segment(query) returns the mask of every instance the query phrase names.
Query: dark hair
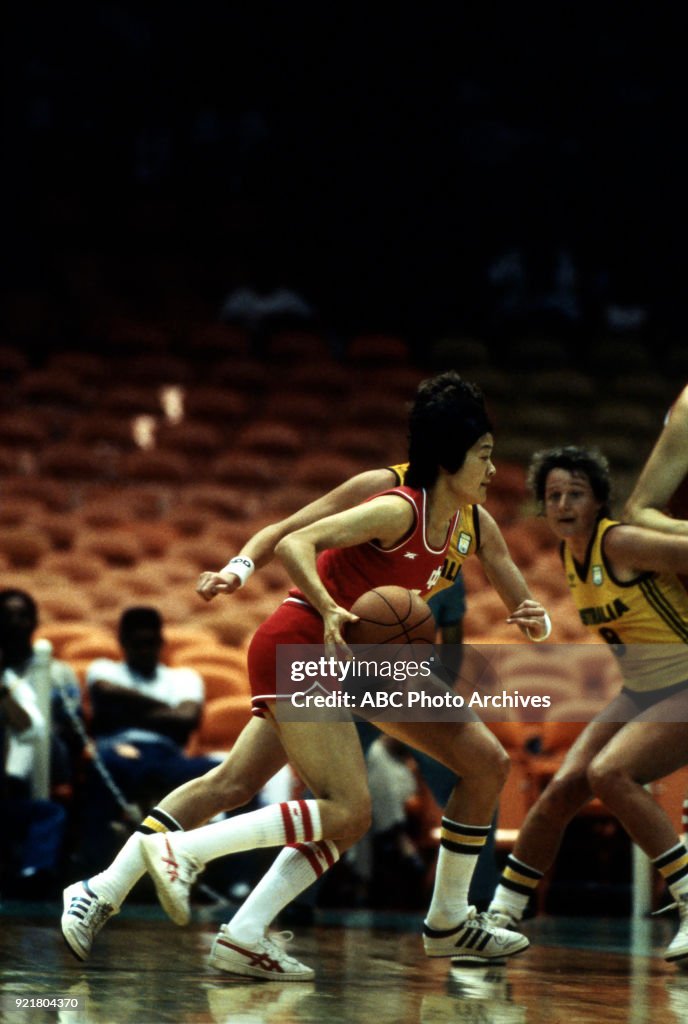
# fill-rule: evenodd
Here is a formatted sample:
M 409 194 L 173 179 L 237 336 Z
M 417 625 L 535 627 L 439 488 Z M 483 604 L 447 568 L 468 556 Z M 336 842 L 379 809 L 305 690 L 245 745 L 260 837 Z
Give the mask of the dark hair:
M 608 459 L 597 449 L 568 445 L 538 451 L 532 457 L 528 471 L 527 482 L 537 501 L 541 511 L 544 503 L 546 480 L 549 473 L 554 469 L 562 469 L 585 476 L 589 482 L 596 500 L 602 503 L 600 515 L 610 516 L 611 483 Z
M 119 623 L 119 635 L 120 639 L 134 630 L 139 629 L 149 629 L 162 631 L 163 622 L 162 617 L 158 610 L 152 607 L 144 606 L 137 606 L 128 608 L 122 613 Z
M 409 416 L 408 449 L 409 467 L 405 478 L 408 485 L 414 487 L 430 487 L 436 482 L 440 467 L 453 474 L 463 465 L 467 452 L 483 435 L 492 431 L 492 425 L 486 410 L 483 396 L 478 386 L 463 380 L 457 372 L 452 370 L 425 380 L 420 384 Z
M 36 602 L 30 594 L 18 588 L 7 588 L 0 591 L 0 612 L 3 610 L 8 601 L 18 598 L 22 600 L 25 604 L 33 622 L 34 630 L 38 624 L 38 610 Z

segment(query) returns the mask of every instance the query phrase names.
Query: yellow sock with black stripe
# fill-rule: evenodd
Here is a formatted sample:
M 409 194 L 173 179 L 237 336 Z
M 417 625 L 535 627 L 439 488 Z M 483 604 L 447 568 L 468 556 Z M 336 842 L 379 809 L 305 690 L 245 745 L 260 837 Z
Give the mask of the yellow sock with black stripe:
M 673 898 L 678 903 L 684 902 L 688 895 L 688 850 L 683 842 L 678 842 L 677 844 L 656 858 L 652 862 L 661 873 Z
M 440 850 L 438 856 L 435 881 L 432 899 L 425 924 L 433 930 L 447 929 L 461 924 L 468 916 L 468 894 L 471 881 L 479 855 L 486 842 L 491 825 L 472 825 L 457 823 L 442 817 Z
M 521 920 L 531 897 L 543 876 L 543 873 L 518 860 L 514 855 L 509 855 L 504 868 L 489 909 L 500 913 L 507 914 L 516 921 Z
M 146 866 L 140 851 L 140 841 L 143 836 L 161 832 L 183 831 L 182 826 L 168 813 L 156 807 L 152 809 L 125 843 L 109 867 L 89 880 L 89 886 L 97 895 L 101 896 L 114 906 L 119 907 L 133 887 L 146 871 Z

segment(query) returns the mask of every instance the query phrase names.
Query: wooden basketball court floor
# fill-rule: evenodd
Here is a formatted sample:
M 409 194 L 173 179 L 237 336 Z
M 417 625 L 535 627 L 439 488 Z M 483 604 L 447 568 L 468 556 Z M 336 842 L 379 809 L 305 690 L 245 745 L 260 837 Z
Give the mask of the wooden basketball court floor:
M 176 929 L 157 908 L 129 906 L 101 932 L 88 963 L 78 963 L 62 944 L 58 905 L 5 904 L 0 910 L 0 1021 L 16 1024 L 56 1021 L 66 1024 L 346 1024 L 442 1024 L 458 1021 L 485 1024 L 671 1024 L 688 1021 L 688 973 L 665 963 L 660 953 L 674 933 L 675 921 L 541 917 L 526 924 L 532 948 L 502 967 L 456 969 L 446 960 L 429 960 L 423 955 L 416 916 L 358 912 L 318 917 L 316 925 L 298 929 L 293 952 L 317 969 L 314 983 L 254 982 L 217 973 L 204 962 L 221 917 Z M 78 1000 L 78 1009 L 39 1009 L 35 1000 L 55 997 Z

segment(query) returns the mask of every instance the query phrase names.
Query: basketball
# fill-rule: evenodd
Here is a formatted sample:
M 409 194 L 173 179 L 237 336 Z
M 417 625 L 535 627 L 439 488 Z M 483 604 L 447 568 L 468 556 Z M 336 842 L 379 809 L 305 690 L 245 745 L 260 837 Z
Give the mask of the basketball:
M 358 622 L 348 624 L 346 630 L 346 642 L 355 645 L 401 644 L 432 645 L 435 640 L 436 627 L 433 615 L 427 604 L 415 593 L 398 586 L 383 586 L 364 593 L 351 608 L 351 612 L 359 616 Z

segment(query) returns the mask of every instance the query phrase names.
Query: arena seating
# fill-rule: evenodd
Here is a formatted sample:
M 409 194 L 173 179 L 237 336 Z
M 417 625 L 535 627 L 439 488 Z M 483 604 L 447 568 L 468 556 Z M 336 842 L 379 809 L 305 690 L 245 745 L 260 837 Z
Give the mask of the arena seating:
M 293 511 L 356 472 L 404 460 L 406 406 L 423 376 L 452 364 L 484 386 L 496 427 L 496 474 L 486 506 L 499 523 L 517 564 L 551 611 L 557 642 L 575 643 L 580 656 L 568 672 L 557 669 L 558 694 L 568 715 L 609 698 L 618 686 L 618 673 L 585 634 L 570 602 L 556 547 L 528 498 L 524 468 L 534 449 L 557 442 L 593 441 L 605 449 L 624 491 L 657 431 L 685 362 L 683 352 L 669 353 L 663 367 L 647 361 L 640 345 L 619 345 L 611 338 L 596 351 L 606 368 L 602 387 L 559 338 L 525 338 L 496 366 L 488 342 L 470 337 L 441 339 L 427 347 L 426 364 L 417 366 L 405 338 L 370 334 L 353 337 L 336 356 L 326 336 L 316 331 L 282 331 L 263 339 L 263 357 L 252 355 L 250 335 L 238 327 L 196 322 L 168 327 L 124 320 L 106 330 L 94 351 L 65 350 L 31 362 L 18 346 L 0 346 L 3 411 L 0 415 L 0 566 L 4 585 L 24 586 L 41 600 L 42 633 L 83 679 L 87 663 L 99 654 L 114 656 L 117 616 L 128 603 L 153 603 L 162 609 L 167 624 L 165 657 L 173 664 L 192 664 L 206 676 L 207 707 L 192 750 L 226 749 L 248 717 L 245 651 L 252 632 L 277 603 L 289 582 L 278 564 L 267 567 L 231 600 L 206 604 L 193 591 L 199 570 L 220 565 L 258 528 Z M 510 751 L 514 770 L 502 802 L 502 823 L 518 823 L 579 726 L 574 720 L 568 729 L 515 712 L 490 723 Z M 464 635 L 470 644 L 501 644 L 512 656 L 509 687 L 541 680 L 542 692 L 554 686 L 543 660 L 505 620 L 504 607 L 489 587 L 477 558 L 464 567 L 469 599 Z

